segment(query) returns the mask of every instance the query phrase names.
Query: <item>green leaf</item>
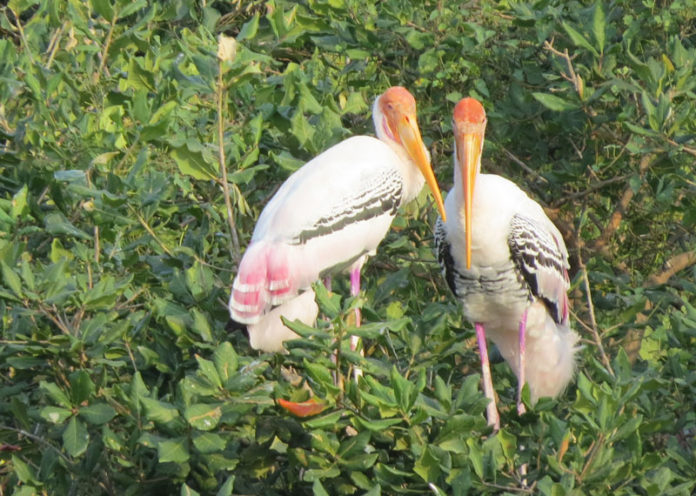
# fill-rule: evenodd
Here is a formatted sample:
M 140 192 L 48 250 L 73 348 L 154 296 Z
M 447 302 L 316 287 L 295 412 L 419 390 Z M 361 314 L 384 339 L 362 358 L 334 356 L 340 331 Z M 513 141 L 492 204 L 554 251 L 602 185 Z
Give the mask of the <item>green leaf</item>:
M 590 51 L 593 55 L 598 56 L 598 54 L 595 49 L 583 35 L 569 24 L 566 21 L 561 24 L 568 34 L 575 45 L 586 49 Z
M 185 410 L 185 417 L 191 426 L 204 431 L 208 431 L 216 427 L 222 414 L 222 411 L 219 405 L 197 404 L 189 406 Z
M 158 456 L 160 463 L 165 463 L 169 462 L 178 463 L 186 463 L 189 459 L 189 454 L 186 439 L 184 438 L 178 438 L 159 442 L 157 446 L 158 452 Z
M 418 393 L 413 383 L 401 376 L 396 367 L 392 367 L 391 376 L 391 383 L 394 389 L 394 393 L 397 403 L 400 406 L 402 413 L 408 413 L 415 402 Z
M 343 415 L 343 411 L 336 411 L 325 415 L 309 420 L 305 422 L 305 426 L 310 429 L 321 429 L 328 428 L 335 425 L 340 420 Z
M 21 281 L 20 276 L 11 269 L 4 261 L 0 261 L 1 268 L 2 272 L 3 280 L 6 286 L 19 298 L 23 298 L 24 294 L 22 290 L 22 285 Z
M 54 212 L 46 215 L 44 219 L 44 224 L 48 233 L 55 235 L 67 235 L 86 240 L 92 238 L 88 234 L 74 226 L 62 213 Z
M 147 418 L 155 422 L 166 424 L 171 422 L 179 417 L 179 412 L 177 408 L 168 403 L 144 397 L 140 397 L 140 401 L 143 405 L 145 409 Z
M 315 132 L 314 128 L 309 123 L 302 112 L 300 110 L 296 111 L 291 119 L 291 126 L 290 131 L 293 136 L 298 140 L 300 145 L 304 147 L 309 144 L 314 136 Z M 311 152 L 313 150 L 309 147 Z
M 88 373 L 83 370 L 73 372 L 69 375 L 69 379 L 71 387 L 71 397 L 74 405 L 78 405 L 90 398 L 96 388 Z
M 147 0 L 134 0 L 136 1 L 129 0 L 125 2 L 119 0 L 120 4 L 125 4 L 118 13 L 120 18 L 124 18 L 129 16 L 134 13 L 148 6 Z
M 170 149 L 170 154 L 182 174 L 188 175 L 196 179 L 203 180 L 207 180 L 214 179 L 217 175 L 217 171 L 206 162 L 202 153 L 190 150 L 185 146 Z
M 32 468 L 19 457 L 13 454 L 11 458 L 12 460 L 12 468 L 14 469 L 14 473 L 21 482 L 27 484 L 41 484 L 36 478 L 35 474 Z
M 12 197 L 10 216 L 16 220 L 25 215 L 28 211 L 27 197 L 28 193 L 28 188 L 26 184 Z
M 72 417 L 63 433 L 63 447 L 70 456 L 75 457 L 79 456 L 86 451 L 89 441 L 89 435 L 83 423 L 79 421 L 76 417 Z
M 233 491 L 234 486 L 235 476 L 234 475 L 230 475 L 223 484 L 220 488 L 216 494 L 216 496 L 231 496 Z
M 203 374 L 211 383 L 214 386 L 218 388 L 222 388 L 222 384 L 214 363 L 209 360 L 204 359 L 197 354 L 195 357 L 198 363 L 199 367 L 199 372 Z
M 246 40 L 250 40 L 256 37 L 259 25 L 259 21 L 260 17 L 258 13 L 255 13 L 252 18 L 243 25 L 236 39 L 239 42 Z
M 28 290 L 32 292 L 36 290 L 35 278 L 32 269 L 31 264 L 26 260 L 22 260 L 21 267 L 21 277 L 27 287 Z
M 223 384 L 227 384 L 237 370 L 239 357 L 230 342 L 225 341 L 216 348 L 213 356 L 213 360 L 217 373 Z
M 549 109 L 555 111 L 560 111 L 575 110 L 579 108 L 579 105 L 554 95 L 543 93 L 535 92 L 531 95 L 543 105 Z
M 314 482 L 312 486 L 313 495 L 316 496 L 329 496 L 329 494 L 323 486 L 318 478 L 314 480 Z
M 226 445 L 225 439 L 220 435 L 216 433 L 204 432 L 199 433 L 194 433 L 192 437 L 193 444 L 197 451 L 201 453 L 207 454 L 222 451 Z
M 40 416 L 46 420 L 54 424 L 61 424 L 68 418 L 72 415 L 72 410 L 69 409 L 51 406 L 47 406 L 42 408 L 40 412 Z
M 72 405 L 67 396 L 57 385 L 53 383 L 49 383 L 45 381 L 41 381 L 39 384 L 40 389 L 46 391 L 53 400 L 60 405 L 66 408 L 70 409 Z
M 307 373 L 316 381 L 329 391 L 336 393 L 338 390 L 334 384 L 334 382 L 330 372 L 324 365 L 310 362 L 305 359 L 303 362 Z
M 90 4 L 95 11 L 105 19 L 108 21 L 112 21 L 114 18 L 114 12 L 113 7 L 108 0 L 90 0 Z
M 205 315 L 196 308 L 193 308 L 191 311 L 193 315 L 193 321 L 191 325 L 191 329 L 201 336 L 202 339 L 207 342 L 213 342 L 213 337 L 211 329 L 208 320 Z
M 442 473 L 444 468 L 448 472 L 451 465 L 450 455 L 445 451 L 434 446 L 427 446 L 420 458 L 416 462 L 414 466 L 414 470 L 425 482 L 436 482 Z
M 191 267 L 185 271 L 186 284 L 194 299 L 198 302 L 209 295 L 213 287 L 213 275 L 210 269 L 196 260 Z
M 597 42 L 600 54 L 604 52 L 605 42 L 606 20 L 602 1 L 597 1 L 594 7 L 592 28 L 594 36 Z
M 79 415 L 85 418 L 86 421 L 95 425 L 100 425 L 108 422 L 116 416 L 116 411 L 109 405 L 105 403 L 96 403 L 83 407 L 81 407 L 79 411 Z
M 332 320 L 336 318 L 340 314 L 341 306 L 341 300 L 340 295 L 333 293 L 329 293 L 322 283 L 313 284 L 313 288 L 315 292 L 315 298 L 322 313 Z
M 200 493 L 199 493 L 191 488 L 185 483 L 181 485 L 180 496 L 200 496 Z
M 366 429 L 371 431 L 380 432 L 384 431 L 395 425 L 402 423 L 404 421 L 402 418 L 384 419 L 364 419 L 360 417 L 355 417 L 355 423 L 357 423 L 361 429 Z

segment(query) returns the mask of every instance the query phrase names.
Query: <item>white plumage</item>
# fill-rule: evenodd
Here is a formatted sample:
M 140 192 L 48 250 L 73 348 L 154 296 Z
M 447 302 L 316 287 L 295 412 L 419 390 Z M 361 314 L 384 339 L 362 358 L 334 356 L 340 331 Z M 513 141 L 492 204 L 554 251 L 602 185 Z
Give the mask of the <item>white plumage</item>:
M 308 325 L 316 319 L 316 312 L 297 311 L 302 302 L 288 303 L 318 279 L 345 270 L 351 271 L 351 292 L 356 295 L 359 290 L 359 272 L 367 257 L 373 254 L 387 231 L 398 208 L 415 197 L 427 181 L 443 215 L 444 207 L 417 124 L 415 100 L 405 88 L 393 87 L 377 98 L 373 107 L 373 118 L 378 138 L 359 136 L 348 139 L 323 152 L 290 176 L 262 211 L 234 282 L 229 307 L 232 319 L 249 325 L 249 331 L 263 333 L 263 339 L 251 338 L 252 347 L 275 352 L 294 334 L 279 323 L 279 316 L 286 313 L 282 310 L 271 311 L 276 304 L 292 310 Z
M 573 376 L 575 365 L 574 355 L 578 338 L 568 324 L 568 255 L 560 233 L 536 202 L 512 182 L 499 176 L 479 173 L 486 118 L 482 106 L 475 99 L 467 98 L 456 105 L 454 115 L 455 145 L 455 183 L 445 202 L 448 222 L 438 221 L 436 228 L 436 242 L 439 259 L 449 286 L 461 303 L 465 317 L 475 324 L 481 349 L 485 392 L 491 399 L 488 412 L 489 422 L 499 428 L 499 419 L 493 395 L 488 367 L 484 333 L 494 342 L 519 379 L 520 392 L 525 381 L 529 384 L 532 403 L 542 396 L 556 396 L 564 389 Z M 522 413 L 523 407 L 518 396 L 518 408 Z

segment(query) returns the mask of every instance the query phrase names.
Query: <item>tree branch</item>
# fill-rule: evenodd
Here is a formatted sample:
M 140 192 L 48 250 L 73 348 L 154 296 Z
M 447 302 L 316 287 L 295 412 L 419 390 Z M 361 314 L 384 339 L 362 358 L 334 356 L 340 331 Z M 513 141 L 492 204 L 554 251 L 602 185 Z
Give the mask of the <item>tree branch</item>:
M 616 207 L 603 231 L 601 236 L 595 240 L 591 247 L 592 250 L 607 255 L 607 246 L 611 238 L 618 229 L 623 218 L 635 194 L 630 184 L 628 184 L 625 189 Z M 654 159 L 653 155 L 644 155 L 640 161 L 638 173 L 641 180 Z
M 671 257 L 664 265 L 667 268 L 659 272 L 652 274 L 643 285 L 645 287 L 656 286 L 664 284 L 673 276 L 677 273 L 696 263 L 696 251 L 692 250 Z

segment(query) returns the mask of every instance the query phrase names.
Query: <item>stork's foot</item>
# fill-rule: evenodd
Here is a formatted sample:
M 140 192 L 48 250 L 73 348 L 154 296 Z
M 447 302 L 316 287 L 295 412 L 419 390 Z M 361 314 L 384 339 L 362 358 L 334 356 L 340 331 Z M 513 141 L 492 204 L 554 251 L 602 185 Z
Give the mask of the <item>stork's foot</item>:
M 520 417 L 526 413 L 526 408 L 523 402 L 521 400 L 517 402 L 517 412 Z

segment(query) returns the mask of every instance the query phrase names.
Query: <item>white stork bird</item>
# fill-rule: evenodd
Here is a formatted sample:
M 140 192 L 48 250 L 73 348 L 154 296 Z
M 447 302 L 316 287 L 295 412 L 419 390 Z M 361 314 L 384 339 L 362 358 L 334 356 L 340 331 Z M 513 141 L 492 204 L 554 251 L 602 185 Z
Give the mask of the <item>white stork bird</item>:
M 435 239 L 438 258 L 449 287 L 462 305 L 464 316 L 474 323 L 481 357 L 484 394 L 490 399 L 487 411 L 488 423 L 499 430 L 500 422 L 492 385 L 486 342 L 486 334 L 494 342 L 518 378 L 517 408 L 520 414 L 524 412 L 521 393 L 524 382 L 528 382 L 532 402 L 543 396 L 557 396 L 573 377 L 575 366 L 574 356 L 578 337 L 568 326 L 568 254 L 560 233 L 538 204 L 512 182 L 500 176 L 480 173 L 486 118 L 483 106 L 474 98 L 464 98 L 456 105 L 453 114 L 453 129 L 455 137 L 454 172 L 454 186 L 446 198 L 447 223 L 438 218 L 435 230 Z
M 281 351 L 283 341 L 297 336 L 281 323 L 280 317 L 297 318 L 310 325 L 315 321 L 318 310 L 307 290 L 314 281 L 348 268 L 351 275 L 351 295 L 358 295 L 360 288 L 360 270 L 369 255 L 374 254 L 378 245 L 386 234 L 399 207 L 415 198 L 427 181 L 441 214 L 445 215 L 443 202 L 430 162 L 429 154 L 422 140 L 416 118 L 416 102 L 412 95 L 403 87 L 392 87 L 376 99 L 373 108 L 373 119 L 378 139 L 365 136 L 352 137 L 328 149 L 296 171 L 287 179 L 261 213 L 235 279 L 229 305 L 231 317 L 236 321 L 248 325 L 252 347 L 266 351 Z

